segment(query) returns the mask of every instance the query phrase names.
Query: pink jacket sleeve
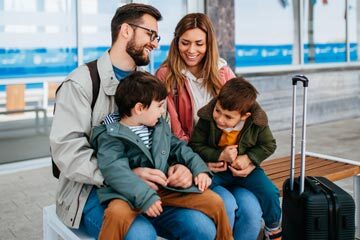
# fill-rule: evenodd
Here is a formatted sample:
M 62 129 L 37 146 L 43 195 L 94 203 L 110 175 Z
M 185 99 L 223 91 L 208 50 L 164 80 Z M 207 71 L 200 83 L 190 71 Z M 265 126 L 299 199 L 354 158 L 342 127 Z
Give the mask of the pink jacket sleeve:
M 236 76 L 233 71 L 232 71 L 230 67 L 226 66 L 222 67 L 219 71 L 220 81 L 221 79 L 222 85 L 226 83 L 229 80 L 235 77 L 236 77 Z

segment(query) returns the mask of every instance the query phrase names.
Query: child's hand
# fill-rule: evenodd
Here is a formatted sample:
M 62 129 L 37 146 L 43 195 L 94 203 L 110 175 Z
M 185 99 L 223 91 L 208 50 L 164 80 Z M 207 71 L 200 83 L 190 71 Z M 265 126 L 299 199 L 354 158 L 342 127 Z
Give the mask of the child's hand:
M 196 184 L 201 192 L 202 192 L 208 188 L 211 184 L 212 180 L 211 179 L 208 175 L 209 174 L 203 173 L 198 174 L 194 179 L 195 183 L 195 186 Z
M 210 171 L 217 173 L 215 172 L 221 172 L 226 171 L 228 167 L 228 163 L 223 161 L 219 161 L 221 162 L 210 162 L 206 163 Z
M 163 210 L 161 204 L 162 206 L 162 202 L 159 200 L 158 200 L 152 204 L 146 211 L 145 214 L 149 216 L 150 217 L 155 217 L 159 216 L 162 212 Z
M 219 157 L 218 161 L 223 161 L 231 163 L 232 162 L 236 159 L 238 153 L 237 149 L 237 145 L 229 145 L 228 147 L 227 145 L 221 153 Z
M 236 157 L 235 161 L 231 163 L 231 166 L 236 169 L 241 170 L 246 169 L 249 165 L 251 162 L 251 161 L 247 155 L 245 153 L 244 155 L 240 155 Z

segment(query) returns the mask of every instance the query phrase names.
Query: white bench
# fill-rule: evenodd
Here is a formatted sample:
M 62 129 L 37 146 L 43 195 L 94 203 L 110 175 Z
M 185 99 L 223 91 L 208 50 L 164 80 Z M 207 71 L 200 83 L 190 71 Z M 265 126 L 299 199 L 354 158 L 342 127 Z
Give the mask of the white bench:
M 61 221 L 56 214 L 56 209 L 55 205 L 49 205 L 51 206 L 44 207 L 43 210 L 43 239 L 46 240 L 58 240 L 58 236 L 65 240 L 95 240 L 95 239 L 86 234 L 84 230 L 80 228 L 81 229 L 71 229 L 64 225 Z
M 43 240 L 58 240 L 58 236 L 65 240 L 95 240 L 95 239 L 86 234 L 84 229 L 71 229 L 67 227 L 67 226 L 63 224 L 56 214 L 56 207 L 54 204 L 43 208 Z M 166 240 L 166 239 L 159 237 L 156 239 L 161 240 Z

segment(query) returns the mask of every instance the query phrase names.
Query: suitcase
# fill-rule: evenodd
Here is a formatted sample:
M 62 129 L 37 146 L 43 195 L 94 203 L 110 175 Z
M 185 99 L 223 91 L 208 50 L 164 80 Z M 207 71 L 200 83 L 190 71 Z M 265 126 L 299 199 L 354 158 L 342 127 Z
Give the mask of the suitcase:
M 283 187 L 282 217 L 283 239 L 288 240 L 333 240 L 337 239 L 346 240 L 353 240 L 355 233 L 355 204 L 353 199 L 349 194 L 332 182 L 323 177 L 315 177 L 305 176 L 305 157 L 306 135 L 306 113 L 307 95 L 308 79 L 304 76 L 298 75 L 292 78 L 293 90 L 292 133 L 291 144 L 291 155 L 290 178 L 285 181 Z M 301 158 L 300 177 L 294 178 L 295 160 L 295 135 L 296 101 L 296 86 L 298 82 L 302 83 L 304 88 L 303 103 L 302 129 Z

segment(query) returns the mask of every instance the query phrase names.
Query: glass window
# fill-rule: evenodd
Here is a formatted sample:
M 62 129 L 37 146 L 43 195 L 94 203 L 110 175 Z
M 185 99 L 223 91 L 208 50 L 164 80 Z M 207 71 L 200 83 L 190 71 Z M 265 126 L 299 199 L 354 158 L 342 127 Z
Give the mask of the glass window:
M 0 78 L 12 78 L 41 76 L 64 75 L 68 73 L 76 67 L 75 34 L 75 29 L 74 8 L 73 1 L 61 0 L 5 0 L 3 7 L 0 11 L 3 20 L 0 24 Z
M 156 70 L 166 58 L 169 50 L 170 43 L 174 36 L 174 31 L 177 23 L 183 16 L 187 14 L 187 0 L 158 1 L 160 0 L 150 0 L 146 3 L 155 7 L 159 10 L 163 17 L 162 21 L 159 22 L 159 35 L 161 36 L 161 40 L 159 44 L 159 48 L 153 51 L 151 55 L 150 67 L 149 71 L 154 73 Z M 174 8 L 177 11 L 173 11 Z
M 83 55 L 83 62 L 88 62 L 95 59 L 99 58 L 103 53 L 107 49 L 111 46 L 111 20 L 114 15 L 117 8 L 125 4 L 131 2 L 126 0 L 118 1 L 107 1 L 106 4 L 100 0 L 80 0 L 80 19 L 81 24 L 80 41 L 80 47 L 82 51 Z
M 273 1 L 251 0 L 235 0 L 235 68 L 247 66 L 282 65 L 292 63 L 292 52 L 294 37 L 294 27 L 292 1 Z
M 350 53 L 350 61 L 358 61 L 359 57 L 359 51 L 360 33 L 359 23 L 360 19 L 360 4 L 355 0 L 349 0 L 349 6 L 348 10 L 349 18 L 349 33 Z
M 304 63 L 318 63 L 341 62 L 346 62 L 346 11 L 346 1 L 317 1 L 307 0 L 305 3 L 306 12 L 305 10 L 304 29 Z

